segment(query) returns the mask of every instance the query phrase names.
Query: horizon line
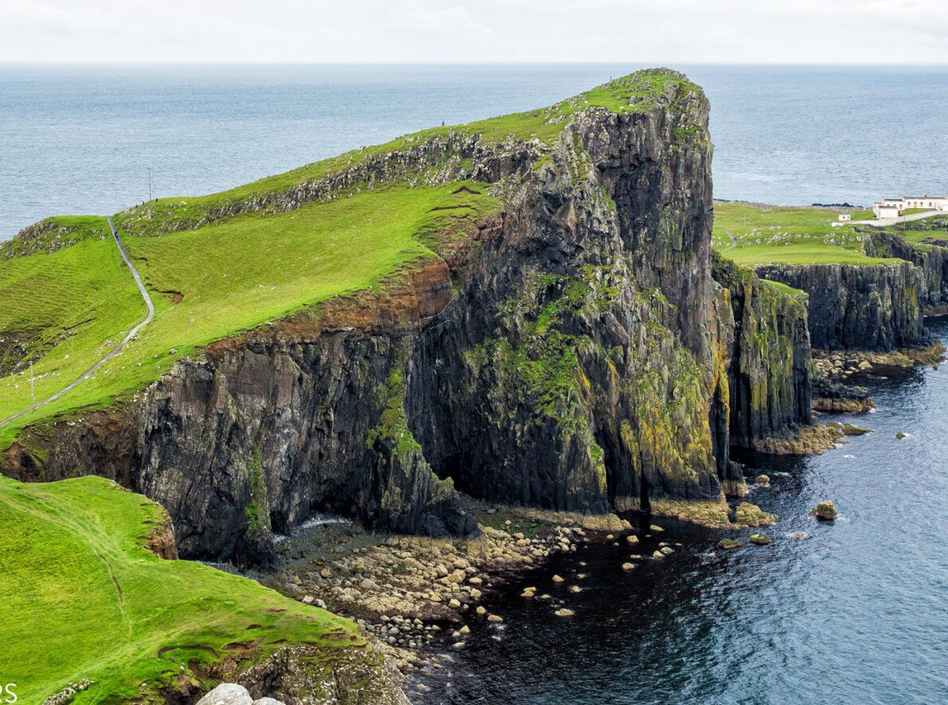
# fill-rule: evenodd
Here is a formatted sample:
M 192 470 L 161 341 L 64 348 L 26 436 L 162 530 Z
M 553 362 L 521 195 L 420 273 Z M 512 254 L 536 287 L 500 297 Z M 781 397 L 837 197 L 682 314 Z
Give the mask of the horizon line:
M 325 66 L 404 67 L 408 66 L 429 67 L 527 66 L 613 66 L 617 64 L 656 67 L 664 66 L 755 67 L 861 67 L 884 68 L 889 67 L 948 68 L 948 62 L 782 62 L 758 61 L 684 61 L 678 62 L 627 60 L 623 59 L 587 61 L 482 61 L 461 62 L 380 60 L 376 61 L 225 61 L 203 60 L 133 60 L 111 59 L 96 60 L 76 59 L 51 60 L 41 59 L 17 60 L 0 60 L 0 67 L 39 66 L 211 66 L 219 67 L 232 66 Z

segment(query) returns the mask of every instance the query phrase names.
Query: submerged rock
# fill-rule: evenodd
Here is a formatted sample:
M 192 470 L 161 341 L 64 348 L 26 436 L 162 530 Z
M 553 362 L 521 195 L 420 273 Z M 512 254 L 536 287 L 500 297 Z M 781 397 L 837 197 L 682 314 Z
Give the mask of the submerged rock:
M 735 518 L 736 522 L 742 525 L 750 527 L 756 527 L 769 526 L 776 522 L 779 517 L 777 515 L 766 512 L 756 505 L 746 502 L 742 502 L 738 506 L 735 512 Z
M 838 515 L 837 509 L 832 501 L 826 500 L 818 503 L 816 507 L 810 511 L 810 515 L 824 521 L 831 521 L 836 519 Z
M 573 610 L 566 608 L 561 608 L 556 610 L 554 614 L 559 617 L 571 617 L 575 615 L 575 613 Z

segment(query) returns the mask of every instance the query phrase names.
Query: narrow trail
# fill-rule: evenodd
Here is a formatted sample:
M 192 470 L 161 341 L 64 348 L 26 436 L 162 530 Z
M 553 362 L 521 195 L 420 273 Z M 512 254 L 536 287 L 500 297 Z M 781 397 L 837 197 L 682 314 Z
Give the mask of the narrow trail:
M 879 228 L 891 226 L 945 215 L 945 211 L 928 211 L 926 212 L 900 216 L 895 218 L 851 221 L 842 224 L 849 225 L 866 225 Z
M 64 388 L 50 396 L 7 418 L 0 421 L 1 427 L 25 415 L 58 399 L 74 389 L 80 384 L 91 376 L 110 360 L 120 353 L 125 346 L 148 324 L 153 320 L 155 313 L 154 305 L 145 287 L 139 274 L 128 255 L 112 222 L 112 218 L 108 216 L 107 220 L 114 240 L 125 263 L 131 272 L 140 293 L 147 307 L 148 312 L 145 319 L 138 324 L 126 335 L 124 339 L 74 381 Z

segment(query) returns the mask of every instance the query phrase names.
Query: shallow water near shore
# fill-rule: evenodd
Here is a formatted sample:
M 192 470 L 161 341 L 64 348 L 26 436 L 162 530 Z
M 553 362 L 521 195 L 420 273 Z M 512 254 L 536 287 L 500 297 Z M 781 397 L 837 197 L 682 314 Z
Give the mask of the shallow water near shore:
M 823 417 L 849 421 L 873 431 L 821 456 L 804 459 L 744 457 L 753 476 L 760 470 L 772 476 L 770 487 L 753 489 L 749 499 L 782 518 L 767 531 L 775 543 L 763 547 L 745 544 L 750 530 L 721 533 L 657 518 L 666 531 L 646 538 L 638 545 L 589 544 L 526 575 L 488 603 L 489 610 L 505 618 L 503 631 L 472 620 L 472 633 L 463 650 L 446 646 L 448 657 L 422 671 L 407 687 L 413 703 L 677 703 L 805 704 L 830 701 L 861 703 L 931 703 L 948 701 L 948 412 L 948 365 L 867 380 L 877 404 L 877 413 Z M 621 569 L 631 552 L 649 556 L 661 540 L 670 543 L 676 552 L 662 560 L 644 560 L 632 572 Z M 818 523 L 807 511 L 822 499 L 833 499 L 841 512 L 836 522 Z M 744 547 L 725 553 L 713 546 L 724 535 L 745 540 Z M 552 596 L 550 601 L 522 599 L 519 592 L 528 585 Z M 948 342 L 948 320 L 932 319 L 928 324 L 943 342 Z M 576 611 L 571 619 L 553 615 L 561 603 Z M 578 595 L 567 592 L 572 584 L 583 586 Z M 551 579 L 556 573 L 567 580 L 558 586 Z

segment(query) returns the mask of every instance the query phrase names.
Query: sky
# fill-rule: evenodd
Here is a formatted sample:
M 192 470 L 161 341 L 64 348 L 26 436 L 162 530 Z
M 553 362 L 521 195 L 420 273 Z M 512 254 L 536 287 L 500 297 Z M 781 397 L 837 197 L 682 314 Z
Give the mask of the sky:
M 948 0 L 333 0 L 223 0 L 0 0 L 0 62 L 375 63 L 529 63 L 620 62 L 639 63 L 948 64 Z

